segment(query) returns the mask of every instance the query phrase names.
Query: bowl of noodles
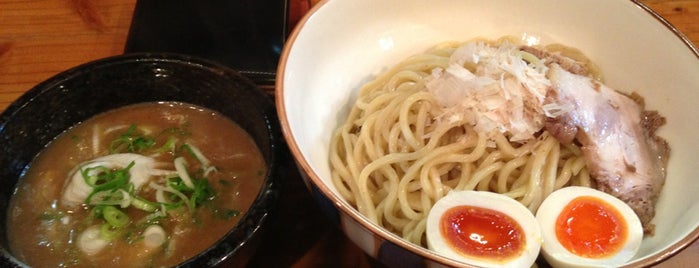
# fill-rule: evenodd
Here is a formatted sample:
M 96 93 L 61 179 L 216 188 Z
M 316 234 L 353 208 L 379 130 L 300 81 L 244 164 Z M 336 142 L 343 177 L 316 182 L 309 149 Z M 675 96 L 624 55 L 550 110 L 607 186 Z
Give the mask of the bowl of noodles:
M 695 46 L 651 10 L 634 1 L 452 1 L 354 1 L 321 1 L 297 25 L 284 48 L 277 74 L 276 106 L 285 138 L 318 203 L 354 243 L 382 263 L 395 267 L 452 266 L 646 266 L 657 264 L 685 248 L 699 237 L 699 187 L 691 181 L 697 174 L 693 152 L 699 150 L 696 108 L 690 101 L 699 95 L 699 55 Z M 534 237 L 531 247 L 514 245 L 513 255 L 498 255 L 510 242 L 487 248 L 487 235 L 464 227 L 480 212 L 535 226 L 518 229 L 522 237 Z M 585 196 L 591 191 L 608 197 L 625 208 L 623 231 L 617 231 L 597 218 L 601 213 L 571 215 L 576 209 L 551 205 L 576 203 L 566 196 Z M 567 246 L 560 230 L 579 217 L 592 219 L 581 229 L 584 234 L 567 240 L 577 242 L 611 232 L 600 252 L 580 253 L 594 246 Z M 467 207 L 475 212 L 459 212 L 463 221 L 444 219 L 452 207 Z M 463 246 L 446 231 L 450 225 L 469 235 L 461 235 Z M 622 235 L 626 249 L 605 249 Z M 524 252 L 530 255 L 523 262 L 508 262 Z M 523 220 L 509 213 L 524 207 Z M 471 247 L 471 253 L 459 251 L 458 247 Z
M 0 195 L 2 225 L 0 267 L 113 267 L 233 267 L 244 266 L 259 242 L 259 238 L 276 206 L 280 188 L 281 135 L 273 103 L 251 80 L 220 64 L 190 56 L 175 54 L 144 53 L 121 55 L 89 62 L 61 73 L 37 85 L 9 106 L 0 116 L 0 169 L 2 188 Z

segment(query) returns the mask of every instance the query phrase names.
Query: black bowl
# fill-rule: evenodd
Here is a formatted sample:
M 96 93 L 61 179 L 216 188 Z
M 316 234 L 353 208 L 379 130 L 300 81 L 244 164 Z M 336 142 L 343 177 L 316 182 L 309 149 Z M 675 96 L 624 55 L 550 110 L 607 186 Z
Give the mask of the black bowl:
M 263 226 L 275 208 L 278 200 L 283 151 L 279 124 L 271 97 L 262 92 L 253 82 L 235 71 L 213 62 L 189 56 L 174 54 L 150 54 L 121 55 L 88 63 L 63 72 L 39 84 L 10 105 L 0 116 L 0 266 L 24 266 L 9 253 L 6 229 L 8 204 L 16 186 L 30 162 L 51 140 L 72 126 L 102 112 L 126 105 L 144 102 L 167 101 L 185 102 L 214 110 L 236 122 L 251 135 L 260 149 L 266 162 L 268 169 L 262 188 L 248 212 L 241 219 L 239 223 L 212 247 L 185 262 L 180 266 L 207 267 L 221 265 L 242 266 L 247 259 L 244 255 L 254 248 Z

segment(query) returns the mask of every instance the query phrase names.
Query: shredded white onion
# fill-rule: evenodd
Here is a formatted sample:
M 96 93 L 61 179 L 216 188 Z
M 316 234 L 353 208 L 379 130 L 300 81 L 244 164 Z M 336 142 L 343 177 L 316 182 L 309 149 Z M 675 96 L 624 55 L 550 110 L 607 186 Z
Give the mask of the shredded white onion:
M 149 248 L 155 248 L 162 245 L 166 240 L 167 236 L 165 230 L 161 226 L 157 225 L 150 225 L 144 230 L 143 234 L 144 238 L 143 241 L 145 246 Z
M 184 145 L 188 146 L 191 151 L 194 155 L 201 163 L 203 165 L 206 167 L 210 166 L 210 162 L 208 158 L 206 158 L 199 148 L 195 146 L 192 144 L 187 143 Z
M 179 176 L 182 180 L 184 184 L 188 187 L 193 189 L 194 187 L 193 183 L 190 177 L 186 168 L 186 159 L 182 157 L 177 157 L 174 161 L 175 168 Z
M 100 235 L 100 229 L 99 225 L 95 225 L 88 228 L 82 232 L 79 236 L 77 240 L 77 245 L 80 250 L 84 253 L 91 256 L 96 254 L 100 252 L 104 247 L 108 245 L 109 241 L 101 238 Z

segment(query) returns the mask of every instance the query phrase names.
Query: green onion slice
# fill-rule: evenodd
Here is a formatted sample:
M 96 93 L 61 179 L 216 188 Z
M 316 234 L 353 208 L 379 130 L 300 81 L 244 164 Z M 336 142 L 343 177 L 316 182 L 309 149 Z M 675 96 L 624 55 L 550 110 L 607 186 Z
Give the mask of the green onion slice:
M 111 224 L 107 223 L 105 223 L 100 226 L 100 238 L 104 239 L 105 240 L 113 240 L 118 234 L 120 230 L 121 229 L 115 228 Z
M 131 201 L 131 205 L 132 205 L 137 208 L 143 210 L 143 211 L 152 212 L 157 211 L 158 207 L 157 203 L 149 201 L 145 199 L 138 196 L 135 196 Z
M 117 228 L 121 228 L 125 226 L 129 223 L 130 219 L 129 218 L 125 213 L 118 209 L 112 206 L 105 206 L 102 211 L 102 214 L 105 220 L 108 223 L 113 226 Z

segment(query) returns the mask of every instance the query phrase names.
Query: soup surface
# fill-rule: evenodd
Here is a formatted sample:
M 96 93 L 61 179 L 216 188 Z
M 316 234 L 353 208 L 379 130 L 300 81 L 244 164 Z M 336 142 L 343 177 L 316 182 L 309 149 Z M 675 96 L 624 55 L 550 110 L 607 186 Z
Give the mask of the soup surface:
M 75 126 L 58 137 L 34 159 L 12 198 L 7 225 L 11 251 L 19 259 L 34 267 L 151 267 L 172 266 L 187 260 L 215 243 L 237 223 L 256 197 L 262 184 L 266 168 L 263 157 L 250 136 L 234 122 L 210 110 L 182 103 L 165 102 L 139 104 L 108 111 Z

